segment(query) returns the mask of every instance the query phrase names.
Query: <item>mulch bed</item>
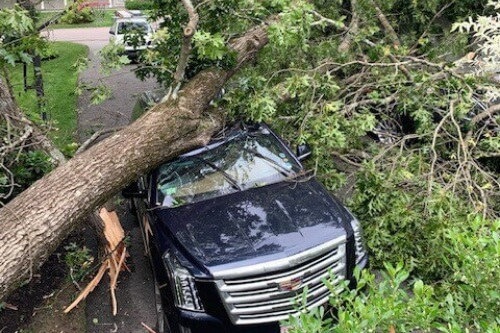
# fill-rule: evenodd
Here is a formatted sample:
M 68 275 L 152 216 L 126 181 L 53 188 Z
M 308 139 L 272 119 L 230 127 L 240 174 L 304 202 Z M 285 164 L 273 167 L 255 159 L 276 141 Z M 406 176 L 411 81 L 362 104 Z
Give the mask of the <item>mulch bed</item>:
M 82 235 L 74 233 L 64 241 L 42 266 L 39 271 L 35 273 L 31 281 L 18 289 L 6 299 L 0 312 L 0 333 L 15 333 L 30 326 L 31 322 L 36 313 L 49 306 L 51 298 L 55 297 L 58 292 L 63 286 L 68 284 L 68 270 L 64 259 L 65 251 L 65 246 L 73 242 L 79 244 L 82 240 Z

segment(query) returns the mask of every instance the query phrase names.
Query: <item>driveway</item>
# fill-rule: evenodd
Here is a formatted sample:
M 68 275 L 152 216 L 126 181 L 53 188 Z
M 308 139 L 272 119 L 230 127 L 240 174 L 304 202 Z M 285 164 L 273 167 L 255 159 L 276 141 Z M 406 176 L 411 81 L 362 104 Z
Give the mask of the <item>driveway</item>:
M 107 333 L 111 332 L 128 333 L 142 333 L 147 332 L 142 323 L 153 328 L 156 324 L 156 317 L 154 301 L 154 287 L 151 270 L 147 259 L 144 255 L 141 235 L 135 218 L 126 211 L 119 213 L 122 224 L 130 240 L 129 250 L 130 256 L 127 260 L 128 265 L 132 272 L 121 272 L 117 291 L 118 313 L 114 318 L 112 314 L 108 280 L 106 275 L 100 284 L 89 296 L 86 301 L 86 309 L 87 333 Z M 109 39 L 108 28 L 86 28 L 84 29 L 56 29 L 45 33 L 51 40 L 68 41 L 84 44 L 89 47 L 90 67 L 80 75 L 80 82 L 95 83 L 102 81 L 113 91 L 113 97 L 98 105 L 90 105 L 89 93 L 82 94 L 78 102 L 78 135 L 81 143 L 96 131 L 128 124 L 136 98 L 144 91 L 153 89 L 157 86 L 154 80 L 149 80 L 142 82 L 135 78 L 133 71 L 137 65 L 127 65 L 121 70 L 106 76 L 99 72 L 100 66 L 96 52 L 106 45 Z M 93 235 L 88 235 L 89 242 L 95 241 Z
M 109 37 L 109 28 L 106 27 L 102 28 L 68 29 L 56 29 L 50 30 L 46 33 L 49 38 L 53 40 L 64 41 L 69 41 L 86 45 L 89 47 L 89 52 L 90 64 L 88 69 L 84 72 L 80 74 L 80 83 L 96 84 L 102 81 L 112 92 L 112 97 L 98 105 L 90 105 L 90 93 L 85 93 L 79 98 L 78 105 L 78 137 L 80 142 L 84 141 L 97 131 L 105 129 L 127 125 L 129 122 L 133 107 L 138 96 L 144 91 L 153 89 L 157 86 L 156 82 L 152 79 L 141 81 L 136 78 L 134 74 L 137 65 L 126 65 L 119 71 L 115 71 L 106 76 L 100 72 L 101 68 L 97 52 L 108 43 Z

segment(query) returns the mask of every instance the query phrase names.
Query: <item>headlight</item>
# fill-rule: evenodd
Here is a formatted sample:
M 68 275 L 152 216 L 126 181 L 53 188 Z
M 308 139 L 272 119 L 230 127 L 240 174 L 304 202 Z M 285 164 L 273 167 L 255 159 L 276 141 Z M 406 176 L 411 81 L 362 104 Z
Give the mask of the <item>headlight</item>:
M 194 311 L 204 311 L 203 307 L 199 298 L 195 283 L 195 279 L 185 267 L 181 265 L 176 256 L 169 251 L 167 251 L 164 256 L 164 260 L 168 269 L 173 286 L 174 297 L 176 306 L 183 309 Z
M 357 219 L 353 217 L 351 221 L 351 225 L 353 229 L 354 233 L 355 240 L 356 260 L 356 264 L 357 266 L 366 255 L 366 250 L 364 245 L 364 241 L 362 231 L 361 225 Z

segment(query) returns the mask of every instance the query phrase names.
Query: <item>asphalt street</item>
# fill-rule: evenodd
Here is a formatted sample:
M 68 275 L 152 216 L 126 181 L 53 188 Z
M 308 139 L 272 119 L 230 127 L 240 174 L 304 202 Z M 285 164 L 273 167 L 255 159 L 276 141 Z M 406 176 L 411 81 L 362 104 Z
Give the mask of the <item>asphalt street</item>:
M 144 255 L 142 240 L 136 219 L 126 211 L 120 213 L 120 219 L 129 239 L 129 251 L 130 257 L 126 260 L 132 272 L 121 272 L 116 293 L 118 304 L 118 312 L 116 316 L 112 315 L 109 287 L 107 276 L 103 279 L 99 285 L 88 297 L 86 301 L 86 311 L 87 333 L 142 333 L 147 332 L 142 323 L 154 329 L 156 322 L 156 317 L 154 299 L 154 287 L 152 275 L 148 260 Z M 49 39 L 59 41 L 69 41 L 83 44 L 89 47 L 90 66 L 86 71 L 80 74 L 80 82 L 95 83 L 102 81 L 113 91 L 113 97 L 98 105 L 91 105 L 88 92 L 80 97 L 78 103 L 78 138 L 82 142 L 98 130 L 127 125 L 129 121 L 135 101 L 143 91 L 153 89 L 157 86 L 154 80 L 140 81 L 134 75 L 135 65 L 127 65 L 121 70 L 105 76 L 101 72 L 97 53 L 109 40 L 109 28 L 86 28 L 84 29 L 56 29 L 45 32 Z M 93 237 L 89 237 L 90 243 Z

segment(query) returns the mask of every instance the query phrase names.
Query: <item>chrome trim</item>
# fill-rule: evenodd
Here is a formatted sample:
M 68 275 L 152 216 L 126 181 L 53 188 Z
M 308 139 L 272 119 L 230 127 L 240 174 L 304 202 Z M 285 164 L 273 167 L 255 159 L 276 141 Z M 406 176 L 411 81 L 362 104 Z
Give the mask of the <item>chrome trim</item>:
M 305 251 L 289 257 L 268 262 L 250 265 L 237 268 L 227 268 L 227 269 L 215 267 L 210 269 L 214 279 L 233 279 L 264 274 L 293 267 L 311 259 L 325 252 L 329 249 L 336 247 L 341 244 L 346 243 L 346 235 L 342 235 L 342 236 Z
M 340 292 L 343 288 L 341 283 L 346 277 L 346 237 L 342 236 L 336 239 L 293 257 L 289 258 L 286 262 L 289 266 L 284 266 L 283 260 L 274 261 L 265 265 L 270 268 L 270 264 L 279 263 L 273 271 L 253 270 L 252 274 L 245 276 L 238 274 L 239 278 L 226 277 L 215 281 L 219 293 L 232 323 L 236 325 L 245 325 L 279 321 L 287 318 L 291 315 L 296 317 L 302 311 L 323 304 L 328 301 L 331 293 L 328 287 L 323 283 L 324 279 L 329 279 L 333 276 L 331 283 L 336 288 L 334 292 Z M 280 284 L 297 278 L 302 279 L 302 285 L 294 291 L 280 290 Z M 308 288 L 306 305 L 300 305 L 305 288 Z M 297 264 L 291 265 L 296 260 L 301 261 Z
M 363 234 L 361 226 L 359 222 L 360 221 L 354 220 L 351 224 L 353 228 L 354 233 L 355 247 L 356 264 L 358 264 L 362 259 L 362 258 L 366 256 L 366 249 L 364 243 Z

